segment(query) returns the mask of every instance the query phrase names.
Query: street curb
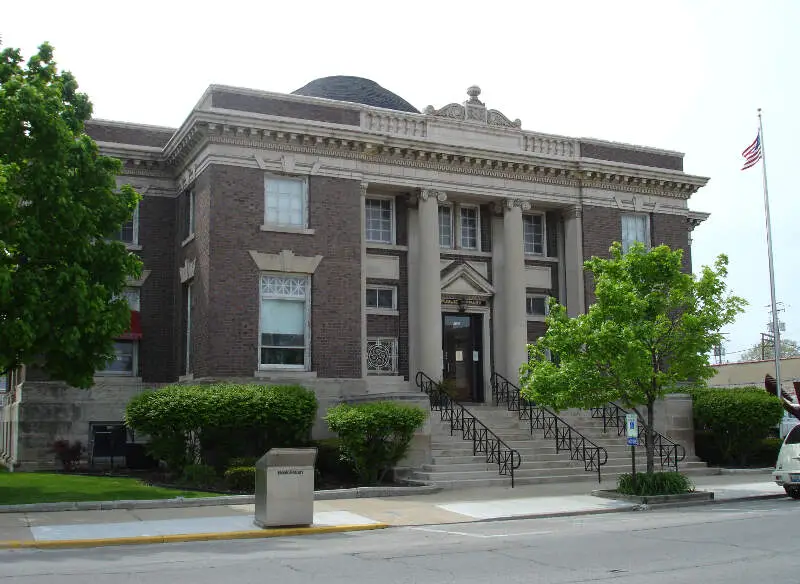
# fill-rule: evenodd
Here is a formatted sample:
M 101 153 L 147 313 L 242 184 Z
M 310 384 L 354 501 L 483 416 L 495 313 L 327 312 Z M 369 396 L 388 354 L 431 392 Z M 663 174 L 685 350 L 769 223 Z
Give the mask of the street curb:
M 476 523 L 504 522 L 509 521 L 532 519 L 542 519 L 585 516 L 590 515 L 601 515 L 614 513 L 651 511 L 663 509 L 730 503 L 752 500 L 766 500 L 788 498 L 785 494 L 773 493 L 775 494 L 756 495 L 719 499 L 688 501 L 654 504 L 644 504 L 628 503 L 623 507 L 604 509 L 559 512 L 553 513 L 539 513 L 497 517 L 474 519 L 468 521 L 418 524 L 404 527 L 429 527 L 439 525 L 460 525 Z
M 0 513 L 25 513 L 48 512 L 150 509 L 175 508 L 187 508 L 211 506 L 246 505 L 255 504 L 255 495 L 230 495 L 226 496 L 189 498 L 178 497 L 170 499 L 102 501 L 40 503 L 13 505 L 0 505 Z M 439 493 L 443 488 L 435 486 L 421 486 L 417 487 L 359 487 L 351 489 L 339 489 L 314 492 L 314 501 L 336 500 L 360 498 L 409 496 Z
M 250 539 L 259 539 L 279 537 L 312 535 L 373 530 L 388 528 L 390 525 L 382 523 L 363 525 L 315 526 L 308 527 L 265 529 L 215 533 L 184 534 L 151 536 L 95 539 L 54 540 L 36 541 L 0 541 L 0 549 L 64 549 L 89 548 L 128 545 L 145 545 L 152 544 Z

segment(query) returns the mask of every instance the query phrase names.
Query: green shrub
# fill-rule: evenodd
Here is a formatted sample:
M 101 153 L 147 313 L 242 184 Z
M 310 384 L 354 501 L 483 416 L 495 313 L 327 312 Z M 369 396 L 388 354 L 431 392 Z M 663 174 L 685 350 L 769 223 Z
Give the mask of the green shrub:
M 229 466 L 232 458 L 258 458 L 272 447 L 301 446 L 308 444 L 311 428 L 316 418 L 317 402 L 314 393 L 298 386 L 241 385 L 226 383 L 198 386 L 176 385 L 143 393 L 132 399 L 126 407 L 126 424 L 138 432 L 150 436 L 149 450 L 154 457 L 165 461 L 171 470 L 179 473 L 185 467 L 198 459 L 220 471 Z
M 331 430 L 339 436 L 342 454 L 354 467 L 361 483 L 369 485 L 379 483 L 388 471 L 404 457 L 414 434 L 424 423 L 427 413 L 418 407 L 389 402 L 376 402 L 355 405 L 341 404 L 329 410 L 326 419 Z
M 250 493 L 255 492 L 256 470 L 255 466 L 235 466 L 226 470 L 224 474 L 225 482 L 228 488 L 235 491 L 240 491 Z
M 217 473 L 213 467 L 201 464 L 192 464 L 184 467 L 180 479 L 181 484 L 188 487 L 201 488 L 210 488 L 216 486 L 218 479 Z
M 698 446 L 698 455 L 709 463 L 746 465 L 753 454 L 757 451 L 762 440 L 767 437 L 774 426 L 780 423 L 783 410 L 779 400 L 757 387 L 727 389 L 715 388 L 695 388 L 690 391 L 693 398 L 693 414 Z
M 351 461 L 343 455 L 340 438 L 329 438 L 327 439 L 315 441 L 313 445 L 317 447 L 317 455 L 315 468 L 316 472 L 317 485 L 336 483 L 344 484 L 355 483 L 358 477 Z
M 694 492 L 694 485 L 688 477 L 676 472 L 656 472 L 654 473 L 636 473 L 635 480 L 635 488 L 632 474 L 623 474 L 619 476 L 617 490 L 621 494 L 641 496 L 667 495 Z
M 255 467 L 256 464 L 260 457 L 252 456 L 242 457 L 232 458 L 229 462 L 229 467 Z

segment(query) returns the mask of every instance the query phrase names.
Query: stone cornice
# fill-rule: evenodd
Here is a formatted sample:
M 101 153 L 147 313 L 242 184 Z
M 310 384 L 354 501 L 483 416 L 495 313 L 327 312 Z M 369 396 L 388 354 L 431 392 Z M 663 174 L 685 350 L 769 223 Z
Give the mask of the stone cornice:
M 104 152 L 126 160 L 124 174 L 163 176 L 183 173 L 186 159 L 203 143 L 229 144 L 263 150 L 273 150 L 370 161 L 449 173 L 480 175 L 498 178 L 572 187 L 589 187 L 686 199 L 708 182 L 707 178 L 659 168 L 586 159 L 543 155 L 528 150 L 515 153 L 436 143 L 426 138 L 374 135 L 359 128 L 259 115 L 221 115 L 215 112 L 195 111 L 158 156 L 158 148 L 103 144 Z

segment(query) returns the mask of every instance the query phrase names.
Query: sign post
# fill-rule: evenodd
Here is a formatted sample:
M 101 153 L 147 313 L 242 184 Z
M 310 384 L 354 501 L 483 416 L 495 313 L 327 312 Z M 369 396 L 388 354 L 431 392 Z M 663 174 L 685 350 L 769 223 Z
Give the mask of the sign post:
M 636 454 L 636 447 L 638 444 L 638 421 L 636 413 L 628 413 L 626 416 L 626 425 L 627 443 L 631 448 L 632 476 L 632 480 L 634 491 L 636 490 L 636 462 L 635 458 Z

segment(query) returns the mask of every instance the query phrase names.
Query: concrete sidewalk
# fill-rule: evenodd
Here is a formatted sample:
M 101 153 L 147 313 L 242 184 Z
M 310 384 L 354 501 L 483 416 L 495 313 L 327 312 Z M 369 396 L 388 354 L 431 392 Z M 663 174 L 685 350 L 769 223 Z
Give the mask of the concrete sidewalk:
M 186 508 L 10 513 L 0 515 L 0 548 L 25 547 L 54 548 L 223 539 L 256 538 L 377 529 L 392 526 L 411 526 L 462 523 L 478 521 L 630 511 L 639 507 L 635 504 L 592 496 L 591 491 L 600 488 L 614 488 L 609 483 L 580 482 L 578 483 L 531 485 L 512 488 L 487 488 L 449 491 L 417 496 L 346 499 L 314 502 L 314 526 L 303 528 L 263 530 L 253 526 L 254 505 L 226 505 Z M 786 496 L 782 488 L 773 483 L 768 473 L 698 477 L 697 490 L 714 491 L 716 502 Z

